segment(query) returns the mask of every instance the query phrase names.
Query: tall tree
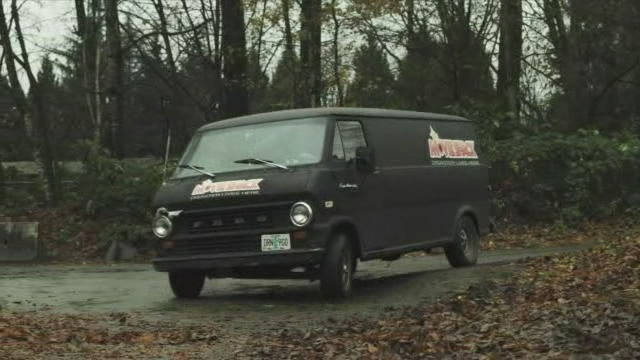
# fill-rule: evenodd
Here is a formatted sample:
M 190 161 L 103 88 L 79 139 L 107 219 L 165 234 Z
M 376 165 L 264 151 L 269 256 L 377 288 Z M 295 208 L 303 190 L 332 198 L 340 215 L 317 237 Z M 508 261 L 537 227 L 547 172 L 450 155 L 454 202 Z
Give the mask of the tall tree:
M 322 4 L 321 0 L 302 0 L 301 5 L 301 53 L 302 91 L 302 98 L 300 105 L 304 107 L 316 107 L 321 106 L 322 86 L 322 65 L 321 61 L 322 51 Z
M 499 64 L 497 84 L 497 93 L 503 109 L 509 113 L 508 119 L 512 122 L 518 122 L 520 113 L 520 84 L 522 59 L 523 25 L 522 0 L 501 0 L 500 13 L 500 32 L 499 55 Z
M 332 43 L 333 51 L 333 73 L 336 89 L 337 87 L 337 103 L 340 107 L 344 105 L 344 91 L 342 82 L 341 67 L 340 44 L 340 38 L 341 24 L 338 15 L 337 0 L 331 0 L 330 9 L 333 26 L 333 45 Z
M 243 2 L 236 0 L 221 0 L 222 30 L 222 41 L 224 88 L 222 105 L 223 117 L 226 118 L 248 114 L 249 110 L 249 104 L 247 88 L 247 68 L 246 37 Z
M 299 107 L 299 102 L 301 98 L 296 90 L 298 87 L 297 79 L 298 61 L 295 52 L 285 48 L 277 64 L 267 91 L 265 103 L 266 108 L 270 110 L 275 110 L 290 109 L 295 107 Z
M 635 101 L 622 95 L 634 92 L 633 87 L 634 80 L 630 78 L 640 67 L 640 56 L 635 39 L 640 35 L 638 15 L 640 5 L 634 0 L 616 0 L 612 2 L 605 2 L 594 0 L 544 0 L 542 10 L 552 48 L 551 62 L 557 71 L 561 93 L 554 100 L 553 117 L 557 119 L 557 127 L 568 132 L 583 127 L 596 127 L 605 131 L 618 131 L 629 126 L 635 116 L 633 112 Z
M 285 48 L 280 63 L 277 68 L 290 73 L 286 76 L 282 71 L 279 73 L 291 80 L 289 86 L 291 101 L 284 101 L 291 104 L 287 107 L 301 106 L 301 98 L 298 90 L 299 88 L 299 62 L 295 50 L 293 33 L 290 14 L 291 10 L 291 0 L 282 0 L 282 9 L 284 28 Z M 282 79 L 281 75 L 278 79 Z
M 11 17 L 14 23 L 15 32 L 21 55 L 17 55 L 13 48 L 4 7 L 0 2 L 0 39 L 6 58 L 5 62 L 9 78 L 12 95 L 27 134 L 27 139 L 31 140 L 34 160 L 42 165 L 46 185 L 45 198 L 50 205 L 56 205 L 59 199 L 58 183 L 55 168 L 53 152 L 49 136 L 50 130 L 45 105 L 44 95 L 32 69 L 23 34 L 16 0 L 11 0 Z M 19 63 L 26 73 L 33 99 L 33 105 L 29 103 L 18 77 L 16 63 Z
M 364 107 L 390 107 L 394 104 L 392 96 L 392 91 L 394 83 L 394 77 L 384 51 L 378 44 L 373 36 L 369 36 L 367 43 L 361 46 L 356 52 L 353 59 L 354 77 L 347 90 L 346 101 L 348 105 Z
M 76 18 L 76 33 L 80 41 L 81 55 L 82 59 L 80 69 L 82 74 L 84 90 L 83 91 L 88 113 L 87 117 L 91 123 L 87 125 L 93 130 L 92 139 L 95 150 L 102 146 L 102 137 L 103 127 L 101 103 L 101 48 L 100 44 L 101 34 L 101 19 L 99 12 L 102 7 L 101 0 L 87 0 L 88 8 L 88 12 L 84 0 L 75 0 Z
M 119 158 L 124 157 L 124 126 L 123 121 L 124 117 L 123 80 L 124 69 L 123 56 L 121 45 L 120 25 L 118 15 L 118 0 L 105 0 L 105 13 L 106 35 L 107 48 L 106 59 L 106 74 L 105 95 L 107 122 L 107 137 L 110 150 Z
M 449 88 L 455 104 L 461 104 L 471 100 L 489 100 L 496 93 L 492 85 L 487 88 L 486 83 L 492 83 L 491 76 L 491 59 L 486 50 L 486 44 L 491 25 L 491 19 L 497 7 L 497 0 L 487 0 L 479 10 L 477 3 L 472 0 L 459 0 L 455 1 L 437 0 L 436 5 L 441 31 L 444 38 L 444 53 L 439 59 L 448 77 Z M 476 11 L 481 12 L 479 21 L 473 16 Z
M 269 84 L 269 78 L 263 70 L 260 63 L 258 51 L 256 50 L 249 51 L 248 62 L 248 73 L 249 75 L 247 83 L 247 89 L 249 97 L 249 112 L 254 113 L 263 111 L 265 108 L 265 100 L 266 94 Z
M 171 74 L 174 75 L 177 73 L 177 68 L 175 58 L 173 54 L 173 49 L 170 38 L 169 33 L 168 24 L 164 8 L 164 4 L 163 0 L 151 0 L 159 20 L 159 31 L 161 36 L 164 43 L 164 48 L 166 55 L 165 60 L 171 71 Z

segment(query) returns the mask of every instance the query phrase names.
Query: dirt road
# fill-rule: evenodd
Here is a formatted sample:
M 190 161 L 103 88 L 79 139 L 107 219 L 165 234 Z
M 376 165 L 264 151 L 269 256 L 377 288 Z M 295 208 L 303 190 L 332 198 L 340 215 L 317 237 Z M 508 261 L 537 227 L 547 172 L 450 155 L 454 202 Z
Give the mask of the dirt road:
M 514 271 L 513 262 L 522 258 L 578 250 L 579 246 L 555 249 L 494 251 L 483 253 L 476 268 L 450 269 L 443 255 L 401 259 L 391 263 L 376 261 L 359 264 L 352 298 L 341 304 L 328 303 L 320 298 L 317 282 L 298 280 L 238 280 L 230 279 L 208 280 L 201 299 L 189 301 L 176 301 L 170 291 L 166 274 L 154 272 L 149 264 L 100 266 L 0 266 L 0 304 L 12 310 L 38 309 L 59 312 L 132 312 L 159 319 L 230 320 L 238 327 L 252 329 L 271 320 L 284 320 L 305 325 L 330 318 L 377 313 L 439 297 L 466 287 L 483 279 L 498 277 Z

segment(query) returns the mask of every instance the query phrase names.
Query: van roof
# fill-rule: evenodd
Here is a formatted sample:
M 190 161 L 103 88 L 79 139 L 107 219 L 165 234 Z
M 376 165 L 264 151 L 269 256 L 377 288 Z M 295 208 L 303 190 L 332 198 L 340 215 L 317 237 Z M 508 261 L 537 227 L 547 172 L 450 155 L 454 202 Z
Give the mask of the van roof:
M 208 124 L 199 128 L 198 131 L 203 131 L 221 128 L 262 123 L 266 123 L 276 121 L 311 117 L 330 116 L 338 116 L 355 117 L 359 116 L 368 117 L 380 117 L 392 119 L 397 118 L 423 120 L 436 120 L 469 122 L 470 120 L 462 117 L 443 114 L 402 110 L 371 108 L 341 107 L 319 107 L 317 108 L 307 108 L 284 110 L 260 113 L 223 120 Z

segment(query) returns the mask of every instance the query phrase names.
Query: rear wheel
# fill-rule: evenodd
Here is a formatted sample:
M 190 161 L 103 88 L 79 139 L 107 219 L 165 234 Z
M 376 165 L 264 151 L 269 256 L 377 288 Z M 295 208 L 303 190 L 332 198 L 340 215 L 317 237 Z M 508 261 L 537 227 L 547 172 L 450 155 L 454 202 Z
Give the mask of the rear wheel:
M 479 238 L 475 223 L 469 216 L 463 216 L 457 221 L 454 242 L 453 244 L 445 247 L 445 254 L 449 262 L 452 267 L 463 267 L 476 265 L 479 251 Z
M 169 280 L 172 291 L 177 298 L 184 298 L 191 299 L 199 297 L 205 281 L 205 276 L 203 273 L 191 271 L 182 271 L 178 272 L 169 272 Z
M 320 271 L 320 285 L 322 293 L 326 298 L 335 299 L 342 299 L 347 297 L 351 293 L 354 268 L 354 257 L 350 241 L 347 235 L 338 232 L 330 241 L 323 260 Z

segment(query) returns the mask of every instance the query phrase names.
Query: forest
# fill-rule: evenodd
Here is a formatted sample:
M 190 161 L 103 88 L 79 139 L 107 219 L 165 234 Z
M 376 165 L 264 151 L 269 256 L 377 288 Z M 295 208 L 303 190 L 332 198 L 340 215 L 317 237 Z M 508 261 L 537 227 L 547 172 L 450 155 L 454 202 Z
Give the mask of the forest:
M 98 358 L 103 359 L 504 359 L 640 358 L 640 0 L 0 0 L 0 359 Z M 153 271 L 150 262 L 158 242 L 151 233 L 152 196 L 172 172 L 194 131 L 202 125 L 241 115 L 284 109 L 332 106 L 389 108 L 461 115 L 473 120 L 478 136 L 477 149 L 489 168 L 492 215 L 499 230 L 480 241 L 479 267 L 444 269 L 442 249 L 408 254 L 395 262 L 377 261 L 358 263 L 353 300 L 341 305 L 317 300 L 315 284 L 286 282 L 212 280 L 202 300 L 182 302 L 170 296 L 163 277 Z M 38 230 L 22 242 L 34 246 L 38 264 L 5 263 L 17 222 Z M 58 42 L 42 42 L 34 38 L 33 10 L 38 7 L 43 18 L 67 30 Z M 108 256 L 122 242 L 133 256 Z M 66 5 L 64 18 L 47 14 Z
M 56 236 L 67 238 L 93 222 L 118 223 L 110 219 L 126 218 L 147 228 L 149 200 L 168 171 L 161 166 L 166 155 L 174 166 L 194 130 L 204 124 L 239 115 L 290 108 L 329 106 L 378 107 L 458 114 L 473 119 L 480 137 L 480 150 L 490 166 L 494 217 L 506 222 L 572 224 L 636 214 L 640 201 L 639 166 L 640 96 L 640 3 L 632 0 L 285 0 L 74 0 L 71 23 L 62 47 L 39 44 L 46 54 L 38 56 L 30 53 L 22 22 L 22 1 L 6 0 L 0 6 L 0 163 L 0 212 L 5 217 L 60 217 L 65 226 L 56 225 Z M 171 150 L 166 154 L 167 134 L 171 134 Z M 109 237 L 112 231 L 101 231 L 101 236 Z M 28 172 L 20 167 L 35 164 Z

